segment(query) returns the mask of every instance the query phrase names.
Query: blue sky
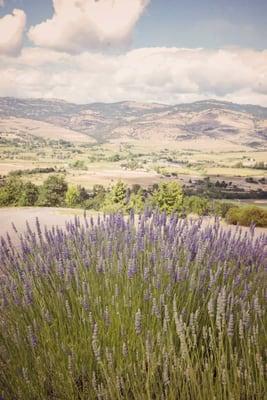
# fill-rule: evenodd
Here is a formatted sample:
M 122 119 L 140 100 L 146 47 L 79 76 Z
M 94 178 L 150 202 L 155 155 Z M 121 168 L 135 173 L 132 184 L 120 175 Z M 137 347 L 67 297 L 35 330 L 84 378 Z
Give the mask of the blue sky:
M 260 48 L 266 48 L 267 34 L 267 0 L 169 0 L 165 1 L 161 0 L 154 0 L 139 23 L 136 35 L 136 45 L 162 46 L 195 47 L 215 48 L 225 46 L 236 46 Z
M 263 49 L 267 47 L 267 0 L 152 0 L 136 26 L 133 37 L 132 47 L 166 46 L 187 47 L 193 48 L 197 47 L 214 48 L 229 46 L 251 47 L 258 49 Z M 53 13 L 52 0 L 7 0 L 4 6 L 0 11 L 0 16 L 11 12 L 13 8 L 21 8 L 27 13 L 27 26 L 35 25 L 51 17 Z
M 267 107 L 267 0 L 0 0 L 0 96 L 59 98 L 72 102 L 87 103 L 98 101 L 109 102 L 128 100 L 143 102 L 155 102 L 175 104 L 213 98 L 220 100 L 263 105 Z

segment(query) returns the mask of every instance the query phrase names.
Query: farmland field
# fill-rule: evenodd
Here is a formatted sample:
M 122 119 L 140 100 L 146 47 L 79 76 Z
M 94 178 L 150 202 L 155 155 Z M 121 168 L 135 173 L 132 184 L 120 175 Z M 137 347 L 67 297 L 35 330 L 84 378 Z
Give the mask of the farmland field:
M 200 152 L 194 153 L 181 150 L 169 152 L 162 149 L 157 152 L 146 151 L 140 152 L 134 147 L 129 151 L 121 151 L 119 146 L 111 149 L 105 146 L 86 148 L 79 145 L 67 147 L 57 145 L 44 147 L 40 150 L 17 148 L 13 146 L 5 147 L 0 145 L 0 176 L 19 170 L 30 170 L 34 168 L 55 168 L 65 170 L 64 174 L 68 182 L 80 184 L 87 188 L 92 188 L 94 184 L 101 184 L 107 187 L 121 178 L 128 185 L 137 184 L 148 186 L 161 181 L 162 175 L 157 171 L 161 169 L 182 177 L 202 177 L 209 176 L 219 179 L 230 179 L 241 180 L 247 177 L 253 177 L 258 178 L 266 176 L 265 171 L 253 168 L 237 168 L 236 166 L 242 157 L 248 158 L 253 157 L 261 162 L 267 159 L 267 152 L 246 152 L 210 153 Z M 34 183 L 40 184 L 48 177 L 49 173 L 35 174 L 30 177 Z M 173 159 L 171 163 L 165 160 L 169 157 Z M 119 155 L 119 161 L 112 161 Z M 24 179 L 30 179 L 26 175 Z

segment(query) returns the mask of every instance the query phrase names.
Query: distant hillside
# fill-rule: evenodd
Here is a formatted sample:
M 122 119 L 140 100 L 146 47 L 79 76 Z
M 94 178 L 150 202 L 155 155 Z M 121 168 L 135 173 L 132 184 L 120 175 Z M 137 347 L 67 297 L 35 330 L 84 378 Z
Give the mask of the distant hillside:
M 100 142 L 123 140 L 144 141 L 171 141 L 186 143 L 186 147 L 197 146 L 198 141 L 203 146 L 210 148 L 222 145 L 232 146 L 234 150 L 241 146 L 243 149 L 260 148 L 267 148 L 267 108 L 253 105 L 242 105 L 214 100 L 200 101 L 188 104 L 168 105 L 153 103 L 122 102 L 116 103 L 96 103 L 85 105 L 78 105 L 59 100 L 29 99 L 6 98 L 0 98 L 0 119 L 6 121 L 4 129 L 8 129 L 8 121 L 13 124 L 12 119 L 24 119 L 45 122 L 71 131 L 70 137 L 77 132 L 81 133 L 94 138 Z M 42 133 L 41 127 L 38 132 L 39 137 Z M 84 137 L 80 136 L 79 141 Z

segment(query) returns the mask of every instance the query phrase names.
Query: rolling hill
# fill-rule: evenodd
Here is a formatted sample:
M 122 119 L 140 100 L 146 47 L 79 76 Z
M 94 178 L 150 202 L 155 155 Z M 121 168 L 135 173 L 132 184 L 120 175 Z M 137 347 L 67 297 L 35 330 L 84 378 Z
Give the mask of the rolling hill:
M 168 105 L 153 103 L 122 102 L 116 103 L 95 103 L 87 105 L 77 105 L 60 100 L 28 99 L 0 98 L 0 134 L 16 127 L 18 134 L 20 126 L 27 127 L 32 135 L 42 136 L 42 134 L 47 136 L 50 127 L 49 137 L 59 138 L 76 142 L 81 141 L 113 142 L 124 141 L 145 141 L 152 145 L 153 142 L 168 146 L 172 143 L 179 144 L 186 148 L 212 150 L 220 148 L 229 151 L 252 149 L 267 149 L 267 108 L 250 105 L 242 105 L 214 100 L 200 101 L 188 104 L 174 105 Z

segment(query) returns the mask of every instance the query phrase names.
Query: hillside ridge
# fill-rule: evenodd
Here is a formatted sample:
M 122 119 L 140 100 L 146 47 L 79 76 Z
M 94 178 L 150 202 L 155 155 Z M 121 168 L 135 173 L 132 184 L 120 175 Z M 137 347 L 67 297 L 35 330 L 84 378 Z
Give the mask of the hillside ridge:
M 104 103 L 96 102 L 89 104 L 77 104 L 58 99 L 25 99 L 10 97 L 0 97 L 0 120 L 7 119 L 6 126 L 8 130 L 8 120 L 11 124 L 13 119 L 24 119 L 44 122 L 76 132 L 88 135 L 101 143 L 117 140 L 148 140 L 182 141 L 187 142 L 200 140 L 210 142 L 215 140 L 227 143 L 228 147 L 241 145 L 245 148 L 250 149 L 267 148 L 267 107 L 248 104 L 246 105 L 212 99 L 174 105 L 155 103 L 145 103 L 133 101 L 122 101 L 114 103 Z

